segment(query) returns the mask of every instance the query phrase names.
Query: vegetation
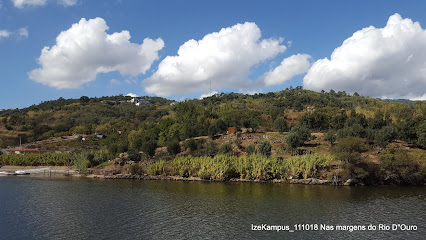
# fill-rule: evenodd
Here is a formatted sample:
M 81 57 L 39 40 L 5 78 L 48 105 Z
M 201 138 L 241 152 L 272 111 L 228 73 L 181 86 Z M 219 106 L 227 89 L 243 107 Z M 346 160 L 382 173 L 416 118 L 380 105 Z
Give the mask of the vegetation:
M 195 99 L 177 103 L 163 98 L 143 96 L 150 104 L 136 106 L 128 101 L 131 97 L 119 96 L 92 98 L 84 96 L 77 99 L 67 99 L 61 98 L 25 108 L 0 112 L 0 147 L 5 148 L 30 143 L 51 153 L 18 155 L 0 154 L 0 165 L 62 165 L 83 168 L 96 166 L 126 155 L 129 160 L 155 162 L 146 169 L 151 174 L 174 174 L 215 179 L 225 179 L 236 176 L 245 179 L 274 179 L 289 175 L 314 176 L 321 171 L 339 175 L 343 179 L 353 178 L 365 183 L 420 184 L 425 182 L 426 116 L 426 102 L 405 100 L 387 101 L 363 97 L 358 94 L 350 95 L 343 91 L 315 92 L 296 87 L 277 92 L 248 95 L 233 93 L 222 93 L 199 100 Z M 263 139 L 252 141 L 237 136 L 231 139 L 222 139 L 229 127 L 252 134 L 274 135 L 275 140 Z M 252 166 L 242 169 L 242 165 L 234 165 L 238 162 Z M 335 162 L 330 169 L 330 158 Z M 71 136 L 76 136 L 71 140 L 66 140 Z

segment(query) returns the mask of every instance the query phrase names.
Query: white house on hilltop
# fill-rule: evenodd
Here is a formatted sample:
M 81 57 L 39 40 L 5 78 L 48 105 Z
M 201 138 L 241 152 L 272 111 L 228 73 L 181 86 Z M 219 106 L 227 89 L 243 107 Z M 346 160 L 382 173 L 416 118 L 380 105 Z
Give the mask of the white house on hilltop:
M 130 101 L 130 102 L 135 104 L 137 106 L 143 105 L 150 104 L 149 102 L 143 99 L 132 98 Z

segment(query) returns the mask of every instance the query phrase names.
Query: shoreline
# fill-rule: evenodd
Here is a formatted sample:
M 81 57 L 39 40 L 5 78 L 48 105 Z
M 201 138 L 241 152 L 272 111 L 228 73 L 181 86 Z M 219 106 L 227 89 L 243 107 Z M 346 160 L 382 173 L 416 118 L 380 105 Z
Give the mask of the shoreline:
M 60 177 L 68 177 L 94 179 L 107 179 L 140 180 L 152 180 L 175 181 L 184 181 L 188 182 L 192 181 L 215 182 L 247 182 L 270 183 L 293 184 L 316 185 L 350 186 L 361 185 L 351 181 L 347 183 L 339 182 L 334 182 L 331 180 L 325 180 L 316 178 L 298 179 L 283 179 L 261 180 L 256 179 L 252 180 L 233 178 L 225 180 L 203 179 L 199 177 L 191 177 L 171 176 L 155 175 L 141 174 L 143 175 L 121 174 L 106 175 L 102 174 L 82 174 L 72 168 L 64 166 L 12 166 L 8 165 L 0 168 L 0 172 L 5 171 L 3 172 L 15 173 L 15 171 L 29 171 L 43 168 L 43 172 L 32 172 L 25 176 L 42 177 L 48 177 L 45 175 Z
M 144 180 L 177 181 L 192 182 L 196 181 L 207 182 L 236 182 L 259 183 L 290 184 L 313 185 L 345 186 L 365 186 L 364 183 L 349 179 L 344 182 L 340 181 L 326 180 L 317 178 L 295 179 L 279 179 L 263 180 L 255 179 L 253 180 L 234 178 L 223 180 L 207 179 L 203 179 L 199 177 L 188 177 L 174 176 L 154 175 L 144 174 L 140 175 L 126 174 L 114 174 L 110 175 L 106 174 L 93 174 L 81 173 L 70 167 L 64 166 L 14 166 L 8 165 L 0 167 L 0 172 L 5 172 L 12 173 L 9 175 L 0 175 L 0 177 L 17 175 L 21 176 L 25 174 L 12 174 L 16 171 L 24 171 L 41 169 L 49 169 L 42 172 L 34 172 L 24 175 L 30 177 L 43 177 L 74 178 L 96 179 L 111 180 Z M 370 186 L 384 186 L 393 185 L 395 184 L 374 184 Z M 406 186 L 404 185 L 394 185 L 397 186 Z M 419 186 L 426 186 L 426 185 L 416 185 Z

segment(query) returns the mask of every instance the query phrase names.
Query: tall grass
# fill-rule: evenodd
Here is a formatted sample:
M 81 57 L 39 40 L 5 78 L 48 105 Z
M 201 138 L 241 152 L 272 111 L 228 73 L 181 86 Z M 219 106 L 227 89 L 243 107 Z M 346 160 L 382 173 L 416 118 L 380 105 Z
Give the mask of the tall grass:
M 54 166 L 67 166 L 71 165 L 72 160 L 71 159 L 71 154 L 67 153 L 45 153 L 41 154 L 35 153 L 31 153 L 29 154 L 4 154 L 0 155 L 0 164 L 3 165 L 29 166 L 51 165 Z
M 151 164 L 148 168 L 148 173 L 158 175 L 166 175 L 170 174 L 185 177 L 199 177 L 203 179 L 224 180 L 232 178 L 237 178 L 249 180 L 261 180 L 282 179 L 289 175 L 298 175 L 302 173 L 305 178 L 316 175 L 317 171 L 326 166 L 332 161 L 332 157 L 327 155 L 312 154 L 314 155 L 308 155 L 296 157 L 286 160 L 257 155 L 251 155 L 240 157 L 225 155 L 217 155 L 214 157 L 203 156 L 199 157 L 186 156 L 188 157 L 178 157 L 169 162 L 161 161 Z

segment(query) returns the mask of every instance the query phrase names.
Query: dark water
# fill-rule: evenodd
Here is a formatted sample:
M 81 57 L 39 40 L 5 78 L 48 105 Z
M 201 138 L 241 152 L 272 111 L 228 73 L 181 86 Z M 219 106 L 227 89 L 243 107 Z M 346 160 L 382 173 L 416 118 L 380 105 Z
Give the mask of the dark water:
M 164 181 L 94 180 L 34 178 L 30 177 L 0 177 L 0 239 L 411 239 L 426 239 L 425 223 L 426 215 L 426 187 L 346 187 L 245 183 L 168 182 Z M 396 224 L 417 225 L 417 231 L 403 231 L 399 230 L 379 231 L 297 231 L 292 233 L 287 231 L 251 231 L 251 224 L 289 225 L 292 230 L 295 224 L 360 225 Z

